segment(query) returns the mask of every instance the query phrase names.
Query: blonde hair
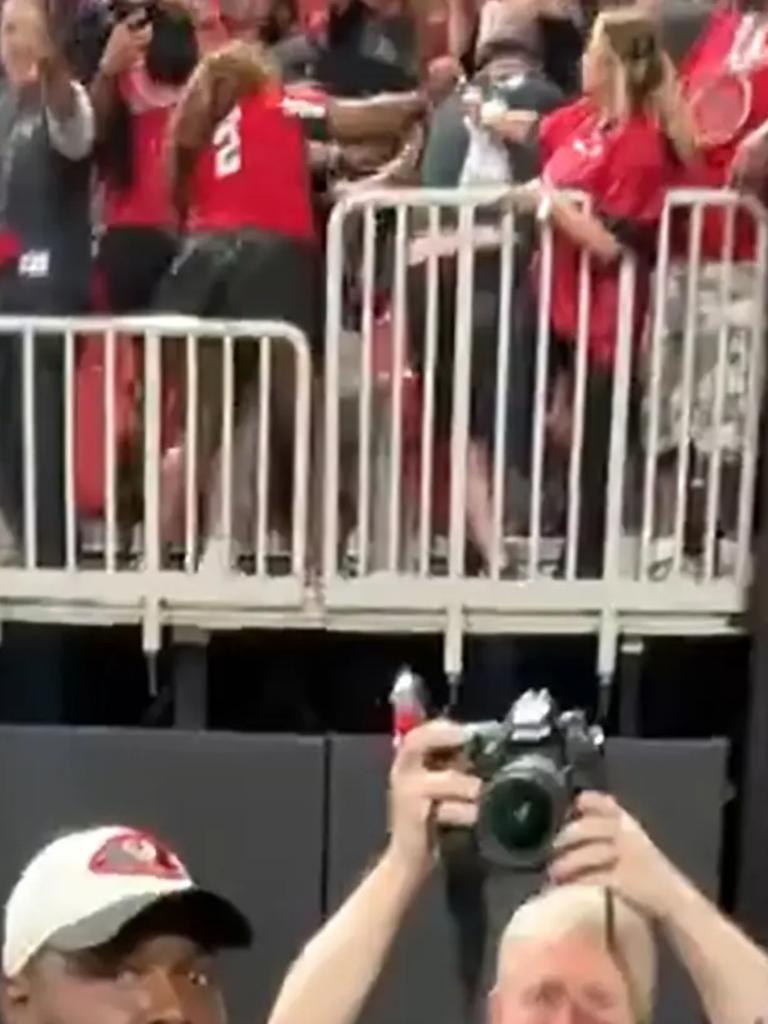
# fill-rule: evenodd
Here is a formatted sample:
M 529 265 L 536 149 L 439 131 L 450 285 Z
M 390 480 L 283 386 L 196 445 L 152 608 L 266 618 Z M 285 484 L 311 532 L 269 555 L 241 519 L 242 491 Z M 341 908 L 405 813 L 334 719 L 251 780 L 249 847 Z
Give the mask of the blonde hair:
M 513 915 L 504 932 L 499 946 L 498 963 L 500 968 L 510 946 L 517 942 L 544 939 L 551 941 L 576 933 L 592 940 L 595 944 L 605 946 L 616 964 L 627 986 L 631 1005 L 637 1024 L 648 1024 L 652 1017 L 656 987 L 657 965 L 656 946 L 652 930 L 647 920 L 620 898 L 601 887 L 583 884 L 573 884 L 549 889 L 523 903 Z M 610 914 L 612 919 L 613 945 L 610 944 Z
M 614 116 L 624 119 L 639 112 L 646 112 L 655 118 L 681 160 L 688 161 L 694 155 L 696 147 L 692 122 L 671 60 L 663 49 L 654 23 L 641 9 L 633 6 L 603 12 L 596 18 L 590 42 L 608 69 L 612 94 L 609 98 Z

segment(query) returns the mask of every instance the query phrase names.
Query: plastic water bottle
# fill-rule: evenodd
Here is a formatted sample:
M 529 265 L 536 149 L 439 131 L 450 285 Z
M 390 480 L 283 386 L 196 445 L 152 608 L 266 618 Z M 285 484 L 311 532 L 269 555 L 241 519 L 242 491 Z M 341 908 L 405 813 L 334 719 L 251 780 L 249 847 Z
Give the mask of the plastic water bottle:
M 423 680 L 405 666 L 397 675 L 389 698 L 392 709 L 392 729 L 393 744 L 396 749 L 408 733 L 427 720 L 427 707 L 426 690 Z

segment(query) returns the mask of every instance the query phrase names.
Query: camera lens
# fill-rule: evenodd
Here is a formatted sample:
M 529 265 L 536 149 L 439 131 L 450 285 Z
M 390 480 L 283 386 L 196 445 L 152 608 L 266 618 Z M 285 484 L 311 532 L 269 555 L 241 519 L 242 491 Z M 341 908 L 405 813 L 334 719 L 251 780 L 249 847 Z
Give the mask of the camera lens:
M 506 765 L 489 783 L 481 798 L 478 826 L 478 839 L 481 851 L 488 860 L 501 866 L 518 869 L 533 869 L 541 866 L 546 859 L 551 842 L 562 823 L 567 803 L 566 781 L 562 770 L 551 758 L 539 755 L 528 755 L 516 759 Z
M 510 779 L 505 785 L 499 786 L 489 795 L 489 820 L 496 839 L 504 848 L 523 851 L 537 849 L 552 831 L 553 809 L 549 794 L 534 781 L 525 779 Z

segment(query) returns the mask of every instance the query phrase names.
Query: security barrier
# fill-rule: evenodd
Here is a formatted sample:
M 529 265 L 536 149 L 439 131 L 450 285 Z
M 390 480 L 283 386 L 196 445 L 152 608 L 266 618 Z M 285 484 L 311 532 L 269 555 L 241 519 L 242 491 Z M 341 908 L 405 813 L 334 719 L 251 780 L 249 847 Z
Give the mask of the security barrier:
M 8 413 L 4 426 L 0 495 L 2 567 L 0 573 L 2 615 L 25 619 L 99 623 L 142 622 L 146 649 L 156 650 L 163 624 L 199 625 L 209 628 L 290 621 L 305 604 L 311 381 L 311 360 L 306 338 L 290 325 L 265 322 L 203 322 L 182 318 L 84 319 L 0 317 L 1 399 Z
M 618 634 L 722 632 L 737 628 L 750 566 L 765 309 L 766 214 L 756 201 L 726 191 L 670 193 L 660 228 L 653 281 L 637 255 L 625 255 L 616 267 L 594 266 L 586 253 L 564 253 L 547 225 L 532 244 L 532 217 L 516 211 L 515 190 L 369 192 L 346 200 L 335 209 L 329 229 L 326 350 L 325 597 L 328 613 L 366 627 L 440 629 L 446 633 L 446 669 L 458 673 L 464 632 L 596 632 L 600 638 L 598 668 L 605 679 L 613 672 Z M 564 274 L 572 274 L 577 336 L 562 340 L 553 328 Z M 594 351 L 598 325 L 605 323 L 606 308 L 616 310 L 608 356 Z M 712 217 L 725 227 L 712 261 Z
M 590 632 L 599 637 L 598 670 L 609 679 L 620 634 L 706 634 L 738 629 L 750 567 L 763 361 L 767 223 L 759 203 L 729 192 L 671 192 L 662 219 L 653 265 L 629 253 L 613 266 L 595 266 L 520 208 L 518 192 L 506 190 L 389 190 L 346 197 L 329 222 L 325 358 L 314 365 L 306 337 L 285 323 L 206 322 L 179 318 L 0 318 L 0 401 L 8 414 L 0 446 L 0 618 L 100 623 L 141 622 L 147 650 L 158 649 L 163 624 L 210 629 L 276 625 L 382 631 L 423 630 L 444 633 L 446 671 L 459 673 L 463 636 L 471 633 Z M 571 302 L 577 327 L 570 338 L 557 329 L 563 302 Z

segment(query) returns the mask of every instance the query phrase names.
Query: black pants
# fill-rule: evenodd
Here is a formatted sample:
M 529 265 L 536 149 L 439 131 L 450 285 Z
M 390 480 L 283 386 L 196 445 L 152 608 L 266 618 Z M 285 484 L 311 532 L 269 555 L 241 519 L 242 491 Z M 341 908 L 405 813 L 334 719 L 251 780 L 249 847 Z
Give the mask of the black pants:
M 38 566 L 47 567 L 62 565 L 64 549 L 64 391 L 63 368 L 64 348 L 61 336 L 37 335 L 34 340 L 33 353 L 34 438 L 35 442 L 34 461 L 36 492 L 36 537 Z M 0 508 L 17 541 L 23 541 L 23 470 L 24 464 L 23 341 L 19 335 L 0 335 L 0 407 L 4 421 L 0 433 Z M 48 281 L 18 278 L 15 273 L 7 273 L 0 278 L 0 312 L 31 316 L 40 315 L 63 315 L 80 312 L 85 308 L 86 283 L 84 275 L 82 287 L 62 287 Z
M 159 283 L 167 272 L 177 252 L 178 244 L 176 237 L 168 232 L 155 227 L 109 227 L 100 243 L 99 262 L 106 279 L 107 297 L 110 311 L 119 314 L 141 313 L 151 308 Z
M 33 384 L 34 404 L 37 564 L 42 567 L 57 567 L 64 562 L 63 346 L 61 337 L 40 336 L 35 339 Z M 64 713 L 65 673 L 63 630 L 58 625 L 10 624 L 4 634 L 0 655 L 0 718 L 7 721 L 53 723 L 62 721 Z M 3 419 L 0 435 L 0 508 L 19 544 L 23 541 L 23 456 L 22 339 L 17 335 L 0 335 L 0 407 Z M 21 279 L 8 271 L 0 277 L 0 311 L 5 314 L 35 315 L 76 313 L 86 309 L 87 273 L 71 284 Z
M 156 311 L 207 317 L 284 320 L 302 329 L 311 341 L 317 338 L 321 327 L 320 310 L 320 254 L 314 245 L 270 232 L 248 229 L 243 231 L 200 233 L 191 236 L 185 241 L 175 262 L 162 282 L 154 301 Z
M 579 576 L 593 578 L 601 576 L 603 571 L 608 483 L 608 470 L 611 430 L 614 381 L 613 367 L 590 363 L 587 368 L 580 481 L 580 510 L 577 555 L 577 572 Z M 553 375 L 560 373 L 567 374 L 572 383 L 575 379 L 574 368 L 576 345 L 553 336 L 551 342 L 550 370 Z M 627 455 L 631 453 L 638 429 L 638 397 L 635 388 L 630 386 Z
M 320 255 L 315 245 L 269 232 L 246 230 L 238 232 L 200 233 L 189 237 L 160 288 L 154 304 L 158 311 L 221 319 L 245 319 L 285 321 L 303 330 L 311 343 L 319 340 L 321 331 L 320 300 Z M 283 525 L 290 517 L 294 434 L 295 371 L 293 354 L 285 344 L 273 347 L 271 363 L 270 442 L 270 495 L 274 497 L 275 523 Z M 201 350 L 200 393 L 202 423 L 199 434 L 203 448 L 216 449 L 220 441 L 222 348 L 217 344 Z M 258 399 L 259 364 L 257 346 L 238 346 L 235 355 L 235 408 L 236 436 L 248 436 L 246 425 Z M 184 355 L 167 349 L 179 370 L 169 372 L 184 374 Z

